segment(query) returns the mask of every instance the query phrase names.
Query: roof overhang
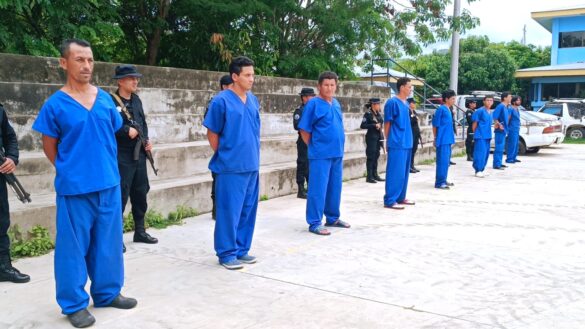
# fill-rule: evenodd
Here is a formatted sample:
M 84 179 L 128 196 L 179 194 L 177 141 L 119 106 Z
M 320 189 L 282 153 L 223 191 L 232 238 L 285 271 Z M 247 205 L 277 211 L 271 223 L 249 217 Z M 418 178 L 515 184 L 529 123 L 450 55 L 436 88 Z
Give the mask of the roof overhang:
M 374 81 L 386 83 L 388 82 L 391 83 L 396 83 L 398 79 L 394 76 L 380 75 L 373 77 L 373 82 Z M 415 79 L 409 76 L 409 78 L 411 78 L 411 85 L 416 86 L 424 86 L 424 84 L 422 81 Z M 372 77 L 370 76 L 363 76 L 359 78 L 363 81 L 371 81 Z
M 550 32 L 552 32 L 552 20 L 555 18 L 563 17 L 580 16 L 585 15 L 585 7 L 580 8 L 561 9 L 553 10 L 532 12 L 531 15 L 532 19 L 533 19 Z
M 515 72 L 515 77 L 521 79 L 529 78 L 552 77 L 566 77 L 581 76 L 585 76 L 585 69 L 580 69 L 564 70 L 558 69 L 554 70 L 548 69 L 544 69 L 540 70 L 533 70 L 527 71 L 519 70 Z

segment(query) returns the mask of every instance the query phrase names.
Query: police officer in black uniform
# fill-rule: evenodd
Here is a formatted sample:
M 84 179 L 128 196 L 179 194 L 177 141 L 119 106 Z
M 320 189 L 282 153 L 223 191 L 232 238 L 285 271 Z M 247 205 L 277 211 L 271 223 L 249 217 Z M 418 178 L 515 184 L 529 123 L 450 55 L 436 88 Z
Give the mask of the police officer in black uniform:
M 145 216 L 147 209 L 147 194 L 150 188 L 147 172 L 146 151 L 152 150 L 152 145 L 149 140 L 148 129 L 141 100 L 136 93 L 139 79 L 142 75 L 138 73 L 134 65 L 120 65 L 116 67 L 113 79 L 117 79 L 118 87 L 116 93 L 111 95 L 114 102 L 118 108 L 123 119 L 123 127 L 115 133 L 118 147 L 118 164 L 121 180 L 122 211 L 123 213 L 129 197 L 132 207 L 132 213 L 135 226 L 135 231 L 133 241 L 151 244 L 155 244 L 159 241 L 145 232 Z M 139 133 L 146 142 L 146 146 L 139 146 L 138 160 L 134 159 L 134 151 L 139 139 Z
M 422 146 L 422 141 L 419 123 L 418 121 L 418 117 L 416 113 L 416 103 L 414 98 L 407 98 L 407 102 L 409 106 L 409 112 L 411 128 L 412 132 L 413 144 L 412 152 L 411 156 L 410 173 L 416 173 L 420 171 L 414 167 L 414 163 L 415 159 L 415 155 L 419 145 L 419 141 Z
M 7 159 L 0 165 L 0 194 L 0 282 L 7 281 L 17 283 L 24 283 L 30 281 L 30 277 L 28 275 L 21 273 L 17 269 L 12 266 L 10 255 L 10 242 L 7 234 L 10 224 L 10 219 L 8 197 L 6 181 L 4 174 L 12 173 L 18 163 L 19 154 L 17 138 L 14 130 L 10 124 L 6 112 L 0 103 L 0 131 L 1 135 L 0 142 L 0 148 Z
M 216 173 L 212 172 L 212 180 L 213 178 L 211 191 L 212 207 L 212 219 L 215 220 L 216 218 L 216 212 L 215 191 L 215 187 Z M 231 87 L 233 83 L 233 81 L 230 75 L 225 75 L 220 78 L 219 82 L 220 86 L 220 91 L 226 90 L 227 89 Z M 213 96 L 209 101 L 206 108 L 203 119 L 204 118 L 205 119 L 209 109 L 209 105 L 213 98 Z
M 467 157 L 467 161 L 473 161 L 474 139 L 474 135 L 472 127 L 473 123 L 472 117 L 477 105 L 475 100 L 470 100 L 467 105 L 467 109 L 465 113 L 466 117 L 467 127 L 467 131 L 465 144 Z
M 367 173 L 366 182 L 371 183 L 377 183 L 377 181 L 385 181 L 378 174 L 377 170 L 380 153 L 380 149 L 383 145 L 384 136 L 383 133 L 383 118 L 381 112 L 380 98 L 370 98 L 368 102 L 365 106 L 367 110 L 364 114 L 362 122 L 360 126 L 361 129 L 367 129 L 367 132 L 365 136 L 366 148 L 366 154 L 367 160 L 366 165 Z
M 305 180 L 308 185 L 309 177 L 308 148 L 301 137 L 300 132 L 298 132 L 297 147 L 297 169 L 296 178 L 298 186 L 298 192 L 297 197 L 303 199 L 307 199 L 307 190 L 305 187 Z M 313 88 L 302 88 L 300 94 L 302 106 L 294 110 L 293 117 L 293 126 L 295 130 L 299 131 L 298 124 L 302 116 L 305 104 L 312 98 L 316 96 Z

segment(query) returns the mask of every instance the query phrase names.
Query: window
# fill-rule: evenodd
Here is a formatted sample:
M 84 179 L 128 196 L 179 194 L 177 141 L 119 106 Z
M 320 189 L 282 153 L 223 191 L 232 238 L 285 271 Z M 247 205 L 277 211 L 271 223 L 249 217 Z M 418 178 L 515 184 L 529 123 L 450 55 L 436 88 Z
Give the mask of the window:
M 563 32 L 559 33 L 559 48 L 568 48 L 581 47 L 585 47 L 585 31 L 577 31 L 573 32 Z
M 548 104 L 544 106 L 539 112 L 541 112 L 554 115 L 560 117 L 562 117 L 562 104 Z
M 567 103 L 569 114 L 572 117 L 576 119 L 580 119 L 581 117 L 585 115 L 585 104 L 581 103 Z
M 541 101 L 548 101 L 559 98 L 585 98 L 585 82 L 581 82 L 577 83 L 542 83 L 542 94 Z

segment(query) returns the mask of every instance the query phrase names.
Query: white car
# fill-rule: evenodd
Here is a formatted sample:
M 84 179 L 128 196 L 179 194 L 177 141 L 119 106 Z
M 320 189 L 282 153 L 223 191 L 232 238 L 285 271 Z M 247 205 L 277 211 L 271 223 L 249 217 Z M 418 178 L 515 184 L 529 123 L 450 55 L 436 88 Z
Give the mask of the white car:
M 563 122 L 563 131 L 569 139 L 578 139 L 585 138 L 585 100 L 581 99 L 558 99 L 547 103 L 537 111 L 540 113 L 544 113 L 556 116 Z

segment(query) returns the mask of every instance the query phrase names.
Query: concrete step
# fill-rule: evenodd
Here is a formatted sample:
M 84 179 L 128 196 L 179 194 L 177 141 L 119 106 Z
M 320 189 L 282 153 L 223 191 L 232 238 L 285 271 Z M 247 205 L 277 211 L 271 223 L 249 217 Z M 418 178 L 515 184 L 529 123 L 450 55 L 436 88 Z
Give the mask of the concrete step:
M 197 141 L 195 142 L 164 144 L 156 144 L 153 153 L 155 160 L 155 164 L 160 171 L 156 177 L 148 165 L 149 175 L 152 182 L 169 179 L 207 173 L 209 160 L 213 153 L 207 141 Z M 22 152 L 19 165 L 16 174 L 27 191 L 33 195 L 49 193 L 54 192 L 54 168 L 46 158 L 43 152 Z M 296 161 L 296 146 L 297 134 L 292 134 L 261 138 L 261 164 L 269 164 Z M 345 149 L 345 153 L 365 152 L 364 135 L 366 130 L 347 131 Z M 423 132 L 430 132 L 430 129 L 423 129 Z
M 148 196 L 149 207 L 165 214 L 175 209 L 176 205 L 182 205 L 195 208 L 201 213 L 210 211 L 212 206 L 210 196 L 212 180 L 210 173 L 206 171 L 178 177 L 154 180 L 151 183 L 151 190 Z M 55 231 L 55 193 L 32 194 L 32 203 L 22 204 L 10 193 L 11 214 L 12 222 L 20 227 L 24 231 L 35 225 L 41 225 L 48 228 L 53 235 Z M 296 193 L 297 189 L 296 178 L 296 161 L 292 160 L 262 165 L 260 169 L 260 196 L 264 195 L 270 198 Z M 344 159 L 344 179 L 355 179 L 364 177 L 366 157 L 363 151 L 345 153 Z M 417 152 L 416 163 L 435 158 L 435 149 L 429 145 L 425 145 L 425 147 Z M 379 161 L 379 172 L 385 172 L 386 156 L 382 154 Z M 455 147 L 454 153 L 460 152 L 464 147 L 463 142 L 458 142 Z

